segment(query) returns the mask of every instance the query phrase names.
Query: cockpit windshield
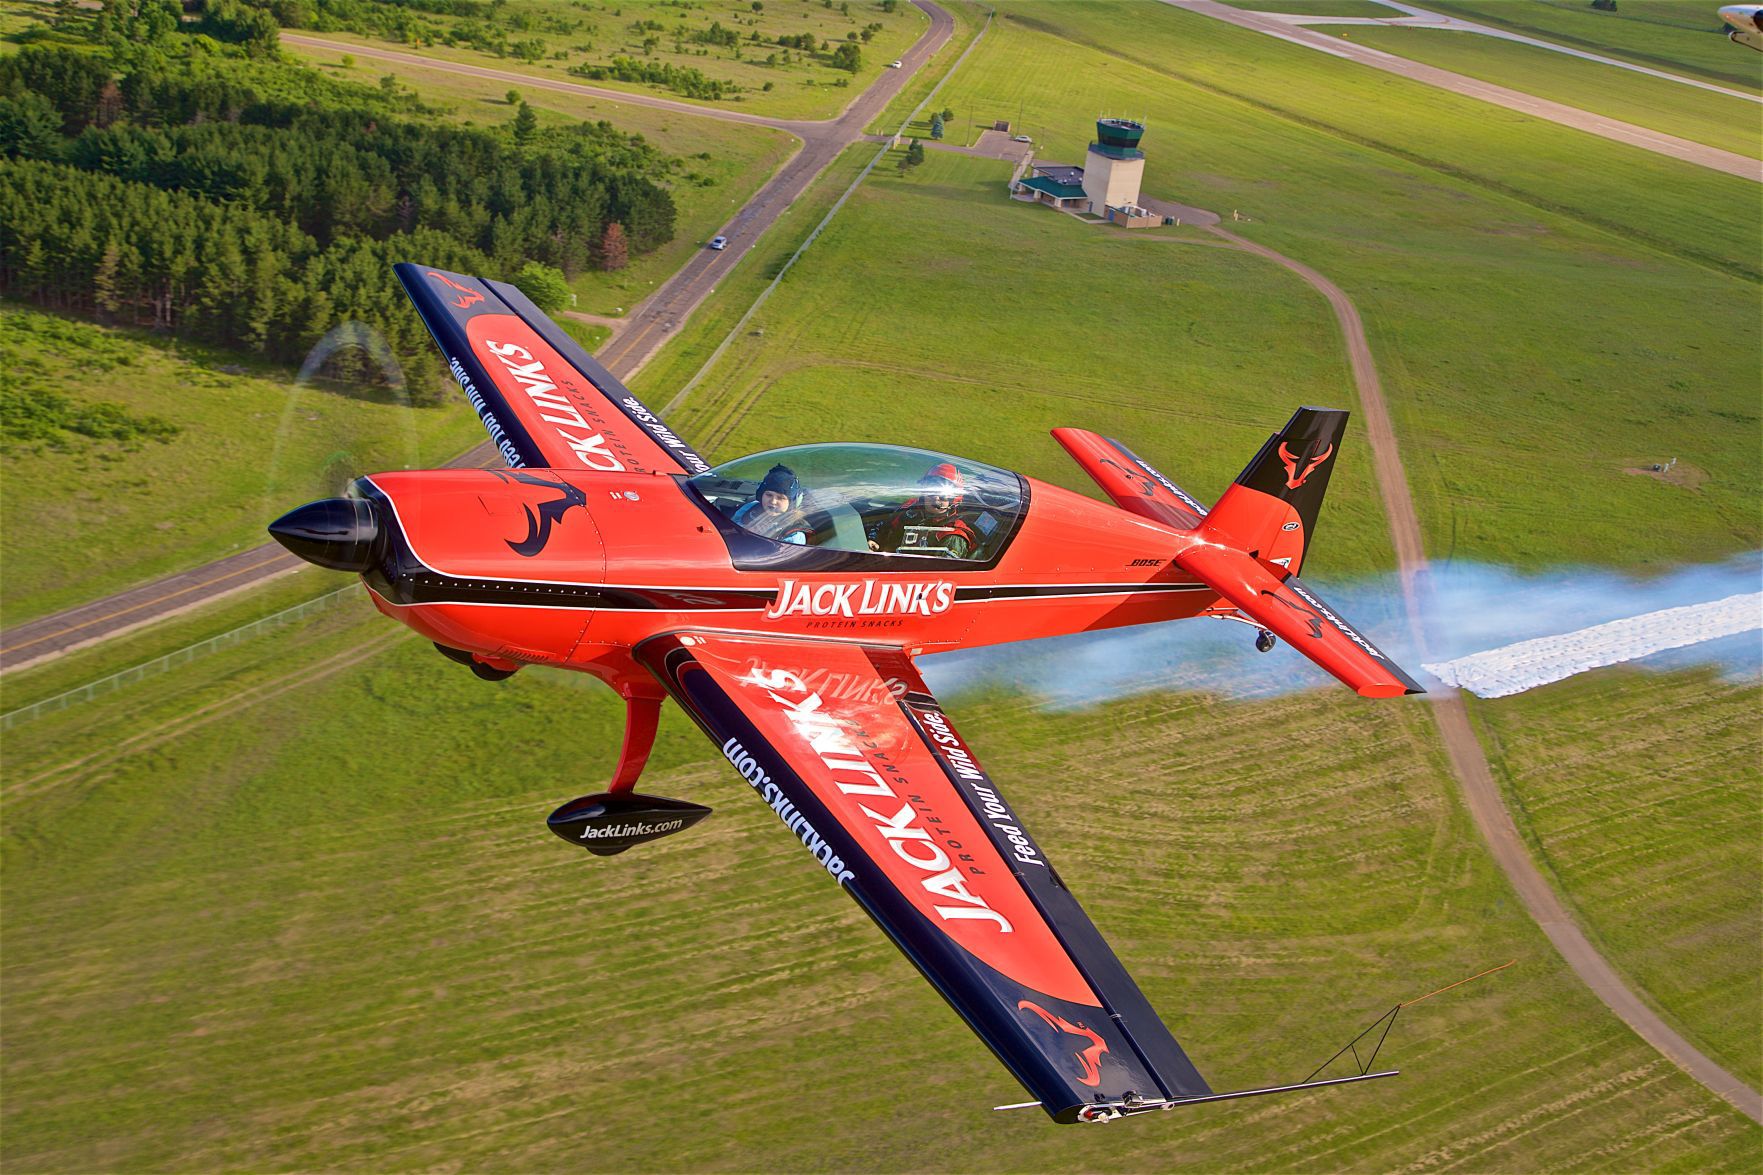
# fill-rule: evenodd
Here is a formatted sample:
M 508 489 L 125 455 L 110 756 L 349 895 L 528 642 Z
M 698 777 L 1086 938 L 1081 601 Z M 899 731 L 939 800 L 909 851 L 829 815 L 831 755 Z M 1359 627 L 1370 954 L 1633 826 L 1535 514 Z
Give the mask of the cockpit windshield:
M 690 479 L 690 484 L 722 514 L 747 531 L 779 543 L 834 550 L 985 563 L 994 559 L 1015 529 L 1023 508 L 1023 483 L 1016 474 L 973 461 L 910 448 L 865 444 L 818 444 L 781 449 L 737 459 Z

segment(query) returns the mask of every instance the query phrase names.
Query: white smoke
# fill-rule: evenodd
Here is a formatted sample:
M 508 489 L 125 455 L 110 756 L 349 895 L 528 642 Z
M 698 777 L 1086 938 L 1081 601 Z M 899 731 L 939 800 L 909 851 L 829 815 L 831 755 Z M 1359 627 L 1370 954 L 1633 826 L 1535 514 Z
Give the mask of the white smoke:
M 1309 583 L 1321 596 L 1430 690 L 1447 688 L 1422 668 L 1423 662 L 1441 663 L 1528 640 L 1559 635 L 1626 618 L 1758 592 L 1763 585 L 1763 551 L 1715 564 L 1693 566 L 1645 579 L 1592 568 L 1556 569 L 1532 575 L 1468 562 L 1435 565 L 1428 575 L 1421 606 L 1427 649 L 1417 648 L 1403 614 L 1400 588 L 1394 574 L 1367 580 Z M 1000 688 L 1028 691 L 1055 709 L 1080 708 L 1139 693 L 1164 690 L 1198 691 L 1239 699 L 1273 697 L 1305 689 L 1337 686 L 1333 679 L 1282 643 L 1265 656 L 1253 650 L 1254 629 L 1225 621 L 1196 619 L 948 653 L 925 658 L 922 668 L 928 685 L 944 696 L 975 689 Z M 1763 678 L 1763 632 L 1755 630 L 1642 657 L 1631 663 L 1656 671 L 1711 664 L 1734 682 Z

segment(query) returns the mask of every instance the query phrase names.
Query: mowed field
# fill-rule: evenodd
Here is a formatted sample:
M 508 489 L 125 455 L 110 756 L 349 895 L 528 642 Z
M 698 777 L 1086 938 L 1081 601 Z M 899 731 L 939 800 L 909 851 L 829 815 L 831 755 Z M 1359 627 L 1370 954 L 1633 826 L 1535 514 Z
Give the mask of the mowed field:
M 1763 349 L 1754 328 L 1763 253 L 1757 185 L 1500 110 L 1165 6 L 1003 4 L 999 21 L 946 96 L 965 121 L 1019 116 L 1046 161 L 1081 162 L 1094 111 L 1126 111 L 1147 116 L 1145 193 L 1250 218 L 1228 227 L 1321 270 L 1351 295 L 1362 314 L 1397 425 L 1431 556 L 1535 567 L 1580 562 L 1663 567 L 1757 547 L 1763 536 L 1754 468 Z M 1691 486 L 1672 485 L 1627 471 L 1674 457 L 1694 469 Z
M 8 625 L 264 542 L 264 525 L 289 505 L 338 492 L 356 472 L 440 464 L 481 440 L 482 427 L 462 398 L 452 394 L 435 407 L 411 408 L 401 392 L 332 384 L 296 384 L 293 372 L 227 352 L 66 319 L 7 302 L 0 358 L 20 387 L 46 388 L 83 405 L 111 401 L 132 413 L 168 419 L 181 430 L 168 441 L 142 440 L 129 450 L 117 442 L 72 437 L 65 452 L 45 445 L 8 452 L 4 458 L 5 493 L 0 495 L 0 552 L 5 587 L 0 622 Z
M 1695 0 L 1622 0 L 1615 13 L 1596 10 L 1572 0 L 1430 0 L 1417 6 L 1571 46 L 1752 91 L 1763 90 L 1763 69 L 1752 52 L 1728 42 L 1716 10 L 1721 5 Z
M 1058 1130 L 1030 1111 L 996 1116 L 988 1107 L 1021 1097 L 1008 1076 L 679 716 L 670 712 L 645 788 L 709 802 L 718 814 L 691 834 L 604 862 L 555 842 L 541 821 L 554 803 L 598 785 L 618 736 L 611 694 L 543 671 L 498 686 L 479 682 L 388 622 L 344 612 L 10 732 L 6 778 L 3 1160 L 16 1170 L 423 1168 L 848 1169 L 1616 1170 L 1753 1168 L 1763 1136 L 1628 1034 L 1567 974 L 1493 872 L 1456 803 L 1421 704 L 1370 704 L 1331 692 L 1251 705 L 1163 695 L 1059 717 L 1009 695 L 958 702 L 953 713 L 1199 1064 L 1219 1088 L 1300 1077 L 1392 1004 L 1513 957 L 1515 968 L 1404 1013 L 1383 1056 L 1406 1075 L 1364 1088 L 1198 1109 L 1103 1131 Z
M 923 166 L 904 178 L 886 162 L 852 198 L 720 363 L 671 419 L 715 460 L 785 444 L 843 439 L 926 445 L 993 462 L 1094 494 L 1094 485 L 1046 433 L 1059 425 L 1095 428 L 1120 437 L 1195 492 L 1215 496 L 1297 405 L 1314 401 L 1352 406 L 1353 392 L 1330 312 L 1294 277 L 1241 254 L 1213 247 L 1191 229 L 1125 237 L 1007 199 L 1008 163 L 931 152 Z M 1315 551 L 1315 567 L 1360 571 L 1388 565 L 1389 553 L 1364 452 L 1337 472 L 1338 498 Z M 652 386 L 646 371 L 637 388 L 646 395 Z
M 1542 570 L 1576 565 L 1663 566 L 1755 545 L 1757 496 L 1742 470 L 1758 440 L 1756 364 L 1735 364 L 1705 316 L 1731 329 L 1758 304 L 1755 284 L 1634 244 L 1566 212 L 1547 212 L 1494 187 L 1502 178 L 1390 158 L 1387 150 L 1179 82 L 1165 115 L 1185 114 L 1165 153 L 1148 137 L 1149 170 L 1171 184 L 1146 190 L 1252 216 L 1230 227 L 1319 266 L 1360 300 L 1413 479 L 1433 487 L 1421 504 L 1435 558 L 1472 557 Z M 888 170 L 866 185 L 755 321 L 764 334 L 741 338 L 675 418 L 715 456 L 839 434 L 889 440 L 888 422 L 903 417 L 942 447 L 1004 462 L 1082 489 L 1082 477 L 1027 424 L 1084 423 L 1122 437 L 1203 498 L 1215 496 L 1284 402 L 1352 403 L 1334 325 L 1317 295 L 1261 261 L 1197 246 L 1191 229 L 1123 235 L 1008 202 L 998 189 L 1007 165 L 935 154 L 905 178 Z M 1734 1008 L 1751 1005 L 1762 896 L 1712 867 L 1674 875 L 1642 958 L 1639 936 L 1599 935 L 1643 992 L 1724 1059 L 1757 1033 Z M 1014 18 L 1007 10 L 946 98 L 974 124 L 998 110 L 1103 109 L 1107 87 L 1127 94 L 1122 106 L 1158 102 L 1153 83 L 1116 58 L 1075 50 Z M 1729 707 L 1717 719 L 1734 753 L 1707 761 L 1700 781 L 1661 780 L 1658 802 L 1694 812 L 1702 789 L 1727 797 L 1728 819 L 1699 821 L 1708 860 L 1753 860 L 1756 836 L 1741 814 L 1757 798 L 1758 727 Z M 1331 492 L 1314 578 L 1388 565 L 1384 520 L 1367 483 Z M 1569 691 L 1567 704 L 1520 696 L 1496 704 L 1515 723 L 1552 704 L 1586 722 L 1559 734 L 1562 760 L 1596 762 L 1603 704 Z M 1696 475 L 1676 484 L 1638 475 L 1617 455 L 1646 436 L 1696 452 Z M 1609 864 L 1671 855 L 1674 825 L 1610 821 Z M 1586 844 L 1604 844 L 1603 809 L 1578 809 L 1579 775 L 1536 773 L 1534 785 L 1568 792 Z M 1512 312 L 1592 300 L 1633 331 L 1604 337 L 1570 315 Z M 1599 915 L 1614 896 L 1573 872 L 1554 872 L 1570 899 Z M 1527 122 L 1504 131 L 1519 158 L 1533 157 L 1560 129 Z M 1659 729 L 1659 753 L 1701 759 L 1699 732 L 1682 726 Z M 1039 136 L 1048 159 L 1079 158 L 1087 124 Z M 1065 79 L 1074 90 L 1040 105 L 1021 77 Z M 1215 152 L 1245 166 L 1239 177 L 1190 171 Z M 950 306 L 984 306 L 957 330 L 938 329 Z M 1268 374 L 1228 370 L 1231 351 L 1256 354 Z M 1653 161 L 1622 148 L 1611 161 L 1649 170 Z M 1662 979 L 1671 970 L 1701 975 L 1693 990 Z M 1327 232 L 1318 206 L 1334 212 L 1348 231 Z M 1679 543 L 1678 525 L 1700 534 L 1700 544 Z
M 1483 740 L 1515 810 L 1522 812 L 1537 857 L 1571 899 L 1583 923 L 1630 978 L 1672 1016 L 1679 1030 L 1755 1089 L 1763 1078 L 1763 909 L 1758 900 L 1763 888 L 1763 780 L 1758 771 L 1760 689 L 1724 683 L 1711 673 L 1660 674 L 1617 669 L 1595 673 L 1518 697 L 1477 703 L 1474 708 Z
M 1641 126 L 1753 158 L 1763 154 L 1763 109 L 1754 101 L 1718 93 L 1533 46 L 1478 34 L 1433 29 L 1344 26 L 1324 30 L 1373 48 Z M 1729 46 L 1734 53 L 1747 50 Z

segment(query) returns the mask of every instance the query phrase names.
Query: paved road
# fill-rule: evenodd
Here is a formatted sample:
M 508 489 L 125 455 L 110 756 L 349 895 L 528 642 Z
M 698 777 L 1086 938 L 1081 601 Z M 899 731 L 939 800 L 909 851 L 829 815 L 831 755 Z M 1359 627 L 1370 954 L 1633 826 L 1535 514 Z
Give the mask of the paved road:
M 1398 75 L 1625 144 L 1757 182 L 1763 182 L 1763 161 L 1690 141 L 1403 58 L 1255 12 L 1229 7 L 1214 0 L 1161 0 L 1166 4 L 1213 18 L 1340 58 Z
M 620 379 L 629 379 L 683 324 L 757 240 L 846 147 L 863 140 L 865 128 L 954 33 L 953 18 L 930 0 L 913 0 L 930 18 L 930 27 L 902 58 L 902 69 L 884 69 L 878 79 L 851 101 L 836 119 L 819 122 L 768 119 L 739 112 L 605 90 L 508 71 L 434 60 L 393 50 L 327 41 L 301 34 L 283 33 L 287 43 L 341 47 L 356 55 L 493 78 L 527 88 L 545 88 L 672 110 L 680 113 L 787 129 L 803 144 L 721 231 L 732 241 L 727 251 L 700 250 L 625 319 L 596 356 Z M 0 674 L 33 665 L 295 570 L 303 564 L 272 542 L 209 564 L 165 577 L 94 602 L 0 631 Z M 451 467 L 499 463 L 488 441 L 447 463 Z
M 1665 1057 L 1753 1121 L 1763 1123 L 1763 1097 L 1678 1034 L 1634 993 L 1586 936 L 1536 867 L 1508 810 L 1471 722 L 1463 695 L 1454 689 L 1428 694 L 1432 711 L 1469 811 L 1490 852 L 1535 921 L 1576 974 L 1625 1023 Z M 1427 589 L 1428 567 L 1418 519 L 1362 322 L 1350 299 L 1337 285 L 1311 268 L 1214 224 L 1206 230 L 1241 249 L 1285 266 L 1325 296 L 1334 311 L 1345 341 L 1381 495 L 1401 573 L 1406 609 L 1417 647 L 1426 648 L 1420 602 Z

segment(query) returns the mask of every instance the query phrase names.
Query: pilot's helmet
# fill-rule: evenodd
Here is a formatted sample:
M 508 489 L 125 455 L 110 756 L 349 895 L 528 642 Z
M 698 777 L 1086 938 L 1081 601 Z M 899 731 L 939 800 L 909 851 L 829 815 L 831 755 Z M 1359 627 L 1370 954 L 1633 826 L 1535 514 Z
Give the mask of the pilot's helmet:
M 939 499 L 945 499 L 950 503 L 944 509 L 958 509 L 964 501 L 964 477 L 952 463 L 945 462 L 934 466 L 920 479 L 921 499 L 928 506 L 935 507 L 944 505 Z
M 778 493 L 788 497 L 791 509 L 800 509 L 804 493 L 802 486 L 793 471 L 785 465 L 777 464 L 768 471 L 755 494 L 755 500 L 762 501 L 762 494 L 769 492 Z

